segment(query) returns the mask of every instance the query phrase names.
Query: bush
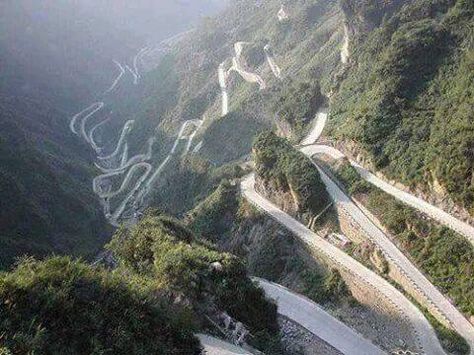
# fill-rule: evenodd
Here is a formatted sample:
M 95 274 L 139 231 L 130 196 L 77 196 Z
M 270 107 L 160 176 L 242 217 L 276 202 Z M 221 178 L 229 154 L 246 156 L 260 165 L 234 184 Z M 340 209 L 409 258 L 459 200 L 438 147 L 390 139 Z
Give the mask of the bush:
M 226 311 L 229 315 L 245 324 L 258 343 L 264 347 L 270 346 L 270 340 L 278 336 L 278 328 L 276 306 L 265 298 L 264 292 L 253 284 L 247 275 L 245 267 L 241 260 L 231 254 L 219 252 L 196 239 L 180 222 L 164 216 L 155 217 L 147 216 L 125 236 L 123 231 L 115 235 L 109 246 L 122 266 L 145 277 L 158 285 L 161 292 L 165 291 L 175 299 L 179 299 L 192 306 L 198 321 L 204 321 L 204 314 L 210 314 L 216 309 Z
M 292 147 L 285 139 L 278 137 L 271 132 L 264 132 L 258 136 L 254 143 L 253 149 L 256 172 L 258 177 L 265 183 L 284 191 L 291 191 L 297 196 L 300 212 L 305 213 L 307 212 L 316 215 L 328 205 L 330 200 L 324 185 L 316 168 L 306 156 Z
M 25 259 L 13 272 L 2 274 L 0 280 L 0 346 L 6 347 L 13 353 L 86 354 L 96 354 L 110 352 L 121 354 L 199 354 L 199 342 L 193 335 L 191 324 L 187 323 L 181 312 L 157 300 L 151 300 L 137 289 L 124 282 L 121 277 L 100 269 L 95 269 L 81 262 L 57 257 L 41 262 Z M 2 353 L 8 354 L 8 349 Z

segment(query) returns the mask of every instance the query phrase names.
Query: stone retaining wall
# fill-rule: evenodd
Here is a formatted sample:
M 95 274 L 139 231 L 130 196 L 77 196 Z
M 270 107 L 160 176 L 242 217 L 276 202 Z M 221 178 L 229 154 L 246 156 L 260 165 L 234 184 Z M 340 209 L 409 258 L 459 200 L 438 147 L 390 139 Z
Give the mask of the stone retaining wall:
M 426 308 L 437 320 L 447 327 L 453 329 L 451 322 L 446 317 L 442 311 L 427 297 L 424 291 L 420 289 L 402 269 L 398 267 L 397 263 L 388 255 L 382 251 L 381 251 L 389 266 L 388 276 L 398 284 L 412 297 L 420 304 Z M 340 204 L 337 204 L 336 208 L 341 228 L 344 234 L 355 243 L 359 243 L 367 240 L 372 241 L 369 235 L 364 230 L 345 210 Z M 377 221 L 373 221 L 380 229 L 381 224 Z M 373 220 L 375 217 L 372 215 L 368 215 L 369 219 Z M 367 214 L 364 209 L 363 212 Z

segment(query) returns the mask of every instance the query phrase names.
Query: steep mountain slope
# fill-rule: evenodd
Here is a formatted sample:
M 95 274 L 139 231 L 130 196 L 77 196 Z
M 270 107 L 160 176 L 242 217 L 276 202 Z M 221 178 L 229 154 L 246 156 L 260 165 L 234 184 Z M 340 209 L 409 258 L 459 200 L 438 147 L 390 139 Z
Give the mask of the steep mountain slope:
M 352 56 L 346 79 L 342 81 L 339 92 L 334 96 L 333 113 L 331 123 L 332 133 L 338 139 L 354 143 L 354 152 L 362 154 L 388 177 L 426 194 L 426 198 L 436 201 L 444 201 L 445 207 L 456 212 L 449 200 L 454 201 L 467 212 L 459 211 L 462 217 L 473 216 L 474 196 L 473 163 L 474 151 L 474 129 L 472 115 L 474 104 L 472 92 L 474 87 L 473 64 L 474 53 L 473 30 L 474 9 L 472 1 L 419 1 L 411 2 L 374 31 L 356 33 L 351 41 Z
M 124 120 L 117 127 L 132 118 L 135 122 L 128 139 L 129 149 L 145 152 L 148 138 L 152 136 L 156 137 L 152 162 L 155 169 L 166 162 L 164 169 L 153 183 L 153 188 L 139 204 L 141 208 L 151 205 L 162 207 L 171 213 L 181 213 L 186 211 L 170 208 L 171 198 L 167 191 L 186 191 L 182 205 L 190 207 L 201 199 L 206 192 L 198 186 L 190 191 L 186 182 L 195 181 L 192 177 L 201 174 L 196 168 L 203 165 L 199 161 L 209 164 L 204 175 L 212 176 L 214 168 L 219 168 L 232 163 L 249 154 L 253 138 L 263 130 L 271 128 L 276 121 L 282 132 L 298 137 L 305 131 L 315 111 L 324 100 L 319 88 L 328 92 L 332 78 L 332 73 L 339 63 L 338 46 L 343 37 L 342 14 L 336 1 L 296 1 L 288 11 L 295 21 L 279 22 L 277 15 L 281 5 L 280 1 L 268 1 L 264 5 L 253 1 L 241 1 L 232 5 L 218 17 L 205 20 L 197 29 L 177 42 L 159 66 L 144 77 L 142 97 L 122 105 L 117 109 Z M 278 119 L 279 108 L 276 97 L 301 87 L 307 88 L 306 99 L 300 102 L 298 93 L 286 101 L 287 108 L 308 103 L 312 107 L 294 119 L 287 113 Z M 193 120 L 200 120 L 198 130 L 189 133 L 188 148 L 182 140 L 174 141 L 182 127 Z M 228 110 L 223 110 L 223 87 L 227 90 Z M 192 163 L 181 164 L 180 157 L 185 155 Z M 131 104 L 140 109 L 130 111 Z M 165 160 L 170 152 L 175 153 Z
M 22 0 L 18 2 L 1 2 L 0 7 L 0 152 L 0 199 L 1 203 L 0 222 L 0 269 L 7 267 L 18 257 L 26 253 L 39 256 L 51 253 L 63 253 L 87 256 L 95 255 L 110 234 L 102 209 L 91 188 L 91 182 L 94 172 L 92 152 L 68 131 L 69 119 L 77 112 L 83 109 L 82 105 L 112 87 L 120 91 L 119 85 L 111 86 L 113 82 L 121 84 L 113 59 L 131 62 L 138 48 L 150 40 L 160 40 L 171 34 L 186 28 L 199 16 L 215 8 L 209 1 L 178 5 L 173 2 L 165 2 L 161 4 L 167 15 L 176 19 L 175 24 L 168 24 L 166 29 L 154 26 L 154 20 L 162 18 L 154 11 L 149 11 L 147 24 L 138 31 L 122 26 L 127 16 L 136 19 L 149 9 L 158 6 L 146 1 L 132 10 L 129 3 L 91 2 Z M 186 14 L 183 20 L 177 13 Z
M 1 87 L 2 127 L 0 134 L 2 190 L 2 264 L 10 264 L 14 256 L 26 252 L 41 255 L 51 252 L 86 254 L 98 249 L 107 234 L 102 212 L 89 187 L 94 174 L 94 192 L 101 197 L 106 218 L 113 224 L 139 224 L 129 230 L 121 229 L 110 245 L 122 274 L 142 281 L 154 291 L 190 308 L 196 321 L 206 329 L 208 319 L 219 322 L 219 312 L 226 312 L 238 321 L 244 321 L 256 338 L 254 345 L 262 349 L 278 349 L 275 309 L 247 279 L 243 263 L 230 255 L 217 252 L 208 242 L 214 242 L 223 250 L 237 250 L 248 257 L 246 268 L 283 280 L 295 276 L 292 284 L 319 301 L 336 300 L 334 307 L 353 302 L 348 276 L 321 266 L 310 271 L 316 263 L 311 248 L 312 228 L 327 237 L 318 241 L 349 265 L 355 265 L 368 282 L 378 274 L 379 293 L 387 284 L 382 277 L 397 283 L 442 322 L 430 325 L 409 299 L 398 292 L 388 293 L 401 301 L 405 314 L 392 315 L 384 310 L 377 315 L 400 332 L 408 349 L 420 350 L 419 336 L 441 354 L 441 343 L 449 353 L 467 354 L 473 341 L 471 292 L 472 247 L 460 236 L 440 228 L 425 216 L 394 204 L 384 194 L 370 195 L 369 206 L 381 215 L 390 235 L 332 181 L 284 139 L 261 131 L 272 130 L 296 144 L 313 127 L 315 131 L 304 144 L 312 145 L 328 122 L 331 131 L 323 138 L 394 180 L 405 184 L 431 200 L 443 199 L 448 208 L 467 218 L 472 207 L 472 61 L 473 7 L 469 0 L 343 0 L 298 0 L 282 5 L 280 0 L 259 1 L 243 0 L 234 3 L 218 17 L 205 19 L 196 30 L 157 44 L 157 35 L 147 34 L 148 20 L 140 24 L 140 36 L 129 36 L 122 28 L 126 6 L 115 8 L 110 26 L 102 23 L 108 4 L 101 1 L 95 13 L 85 1 L 81 17 L 90 21 L 63 56 L 55 56 L 54 44 L 61 40 L 48 35 L 75 15 L 62 17 L 48 30 L 18 22 L 22 50 L 17 52 L 16 39 L 6 36 L 8 69 Z M 266 243 L 263 218 L 237 198 L 239 179 L 253 168 L 248 162 L 254 139 L 258 136 L 253 150 L 257 175 L 257 194 L 267 195 L 277 206 L 271 208 L 277 217 L 283 210 L 291 214 L 280 220 L 287 227 L 304 222 L 308 248 L 299 251 L 304 261 L 280 247 L 290 249 L 295 241 L 280 240 L 275 228 Z M 97 113 L 70 125 L 98 154 L 69 134 L 64 112 L 80 112 L 79 100 L 98 108 Z M 172 219 L 141 214 L 150 206 L 187 219 L 203 241 Z M 117 75 L 110 61 L 117 56 L 128 79 L 102 94 Z M 381 330 L 376 339 L 384 349 L 393 350 L 396 339 Z M 371 193 L 366 182 L 346 171 L 354 185 L 347 188 Z M 147 0 L 130 9 L 131 18 L 150 18 L 144 11 Z M 193 11 L 192 3 L 162 4 L 164 13 L 177 8 Z M 33 45 L 40 53 L 38 62 L 31 66 L 24 58 Z M 159 65 L 146 65 L 146 52 L 160 52 Z M 397 323 L 408 314 L 421 335 Z M 91 63 L 78 54 L 82 50 L 101 54 Z M 34 16 L 42 15 L 37 3 L 26 3 Z M 99 51 L 102 36 L 114 43 Z M 39 31 L 38 46 L 29 36 L 30 31 Z M 89 37 L 100 38 L 96 44 L 82 44 Z M 92 63 L 95 68 L 79 79 L 80 74 Z M 338 212 L 338 202 L 351 207 Z M 64 90 L 68 82 L 78 90 Z M 101 25 L 107 29 L 94 37 Z M 465 342 L 453 329 L 467 337 Z M 377 314 L 376 303 L 369 310 Z M 435 340 L 434 326 L 441 341 Z
M 248 135 L 254 136 L 271 127 L 296 142 L 308 130 L 313 117 L 325 105 L 329 105 L 332 143 L 342 145 L 346 151 L 361 155 L 361 146 L 375 155 L 387 147 L 395 152 L 374 167 L 387 167 L 399 161 L 398 149 L 415 149 L 423 154 L 430 150 L 425 147 L 437 145 L 422 140 L 416 133 L 419 128 L 425 133 L 437 127 L 428 111 L 423 111 L 424 118 L 419 122 L 414 119 L 417 106 L 408 106 L 409 100 L 418 100 L 418 95 L 432 95 L 435 105 L 445 101 L 434 86 L 432 80 L 470 51 L 470 30 L 471 15 L 469 2 L 377 1 L 345 1 L 341 7 L 330 1 L 300 1 L 286 7 L 287 18 L 282 20 L 276 15 L 282 4 L 276 2 L 254 3 L 249 1 L 236 3 L 218 19 L 208 21 L 195 32 L 183 38 L 171 51 L 176 63 L 159 67 L 152 75 L 173 74 L 173 91 L 159 117 L 135 117 L 139 127 L 152 118 L 162 136 L 176 136 L 187 120 L 203 120 L 198 130 L 190 132 L 190 149 L 183 149 L 173 156 L 166 172 L 157 179 L 154 194 L 145 204 L 163 208 L 173 213 L 182 214 L 192 205 L 205 206 L 209 201 L 198 204 L 209 192 L 214 168 L 229 164 L 244 164 L 250 150 Z M 450 296 L 456 297 L 456 305 L 470 318 L 470 306 L 457 290 L 463 289 L 463 278 L 458 278 L 453 289 L 443 290 Z M 465 353 L 469 351 L 467 343 L 449 331 L 444 331 L 443 345 L 449 344 L 450 351 Z M 453 315 L 470 344 L 472 327 L 459 311 L 450 306 Z M 463 84 L 459 92 L 464 104 L 470 105 L 470 83 L 455 79 L 451 84 Z M 395 111 L 407 117 L 400 122 L 411 122 L 402 135 L 392 138 L 397 132 Z M 401 173 L 417 175 L 410 165 L 420 161 L 406 155 Z M 461 121 L 468 129 L 455 138 L 470 144 L 462 135 L 471 131 L 466 114 Z M 449 268 L 456 267 L 468 252 L 449 259 Z M 286 169 L 276 168 L 277 180 L 285 185 Z M 465 159 L 457 163 L 469 165 L 471 150 L 461 146 Z M 420 246 L 434 241 L 441 249 L 445 241 L 431 239 L 415 243 Z M 410 270 L 424 267 L 402 258 Z M 445 234 L 446 244 L 456 241 L 456 234 Z M 426 256 L 437 260 L 434 249 L 425 248 Z M 435 286 L 442 286 L 439 275 L 431 272 Z M 204 217 L 195 226 L 206 233 Z M 419 254 L 410 249 L 414 243 L 403 251 L 410 255 Z M 164 151 L 170 150 L 173 143 L 164 141 Z M 442 183 L 426 184 L 425 192 Z M 211 215 L 229 216 L 212 209 Z M 178 196 L 179 203 L 168 203 L 174 196 Z M 275 157 L 268 156 L 269 165 L 275 164 Z M 469 169 L 461 174 L 470 181 Z M 137 132 L 134 141 L 145 141 Z M 394 174 L 388 177 L 407 183 Z M 437 294 L 446 305 L 446 295 Z M 239 178 L 239 172 L 226 177 Z M 425 235 L 417 234 L 416 238 L 425 239 Z M 320 205 L 315 210 L 319 212 L 324 206 Z M 152 100 L 159 103 L 164 97 Z M 437 149 L 445 149 L 440 142 Z M 236 206 L 222 206 L 231 210 Z M 461 193 L 468 199 L 470 193 Z

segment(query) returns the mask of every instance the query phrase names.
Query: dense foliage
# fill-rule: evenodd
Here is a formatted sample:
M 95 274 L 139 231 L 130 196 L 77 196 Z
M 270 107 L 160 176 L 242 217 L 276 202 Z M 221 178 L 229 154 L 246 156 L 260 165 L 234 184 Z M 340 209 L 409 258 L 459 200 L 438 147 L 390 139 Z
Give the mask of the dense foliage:
M 244 172 L 242 168 L 236 164 L 230 164 L 219 167 L 214 167 L 210 162 L 194 155 L 185 158 L 173 168 L 163 173 L 152 196 L 152 205 L 171 215 L 180 216 L 193 208 L 209 196 L 219 185 L 224 180 L 230 180 L 236 178 L 241 177 Z
M 191 335 L 193 330 L 184 314 L 173 306 L 148 297 L 130 283 L 125 282 L 122 276 L 113 274 L 101 269 L 96 269 L 77 261 L 66 258 L 54 258 L 41 262 L 26 259 L 14 271 L 0 275 L 0 346 L 9 350 L 5 354 L 101 354 L 111 352 L 118 354 L 200 354 L 199 341 Z
M 149 215 L 130 231 L 123 230 L 115 236 L 109 246 L 123 267 L 154 282 L 161 292 L 165 292 L 175 299 L 191 304 L 198 321 L 203 321 L 203 316 L 219 310 L 224 311 L 247 326 L 254 337 L 252 343 L 262 349 L 278 346 L 278 328 L 276 306 L 265 298 L 263 290 L 256 287 L 248 277 L 244 265 L 240 259 L 228 253 L 222 253 L 195 239 L 194 234 L 177 220 L 164 216 L 157 217 Z
M 408 251 L 417 265 L 428 274 L 434 284 L 444 291 L 455 303 L 460 310 L 469 316 L 474 316 L 474 247 L 463 237 L 450 230 L 422 217 L 417 211 L 403 204 L 381 192 L 376 191 L 369 196 L 368 207 L 376 212 L 385 226 L 394 234 L 404 250 Z
M 306 156 L 291 146 L 285 139 L 278 137 L 273 132 L 264 132 L 256 138 L 253 148 L 253 152 L 257 176 L 262 179 L 264 183 L 274 187 L 278 190 L 289 192 L 291 191 L 300 212 L 308 212 L 315 215 L 322 211 L 329 203 L 329 197 L 323 183 L 317 170 Z
M 334 100 L 332 121 L 332 133 L 339 138 L 354 141 L 371 157 L 377 169 L 382 169 L 389 176 L 412 187 L 420 186 L 433 192 L 433 186 L 440 185 L 444 191 L 439 193 L 448 195 L 473 213 L 474 199 L 473 159 L 474 155 L 474 127 L 472 123 L 472 110 L 474 106 L 474 30 L 472 26 L 474 19 L 473 3 L 469 0 L 418 0 L 410 3 L 362 40 L 352 39 L 353 62 L 358 64 L 351 67 Z
M 254 139 L 264 129 L 270 126 L 257 121 L 250 115 L 246 116 L 244 112 L 239 111 L 235 111 L 222 118 L 212 122 L 204 134 L 204 143 L 200 153 L 207 157 L 213 164 L 221 165 L 240 158 L 250 153 L 251 146 Z

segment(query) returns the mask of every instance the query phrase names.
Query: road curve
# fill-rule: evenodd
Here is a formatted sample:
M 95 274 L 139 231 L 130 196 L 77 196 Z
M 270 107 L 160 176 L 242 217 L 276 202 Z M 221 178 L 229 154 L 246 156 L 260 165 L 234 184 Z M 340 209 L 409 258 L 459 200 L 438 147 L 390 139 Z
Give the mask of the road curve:
M 125 71 L 122 65 L 118 61 L 114 60 L 113 59 L 114 64 L 118 67 L 120 72 L 114 81 L 111 85 L 111 86 L 103 93 L 106 94 L 114 90 L 118 83 L 122 77 L 124 75 Z
M 324 129 L 327 121 L 328 115 L 328 110 L 327 108 L 323 108 L 319 110 L 318 110 L 313 126 L 308 135 L 302 140 L 301 145 L 307 145 L 312 144 L 318 140 Z
M 253 354 L 244 349 L 236 346 L 232 344 L 216 338 L 203 334 L 199 334 L 197 335 L 204 349 L 204 354 L 207 355 L 251 355 Z
M 474 227 L 460 220 L 439 208 L 430 204 L 422 199 L 395 187 L 377 176 L 356 162 L 351 160 L 350 163 L 358 172 L 363 179 L 384 191 L 404 203 L 418 210 L 444 225 L 467 238 L 474 247 Z M 318 113 L 314 127 L 301 143 L 301 145 L 310 145 L 315 143 L 319 138 L 323 130 L 327 120 L 327 109 L 320 110 L 326 114 Z M 322 152 L 330 155 L 337 159 L 339 159 L 345 155 L 330 146 L 328 151 Z M 316 154 L 318 149 L 323 150 L 322 146 L 317 146 L 317 148 L 312 147 L 305 148 L 305 154 L 312 151 Z
M 315 303 L 305 297 L 297 294 L 280 285 L 258 278 L 251 278 L 263 289 L 268 297 L 276 301 L 278 308 L 278 313 L 296 322 L 321 339 L 339 351 L 344 354 L 359 355 L 381 355 L 386 353 L 375 345 L 369 340 L 364 338 L 349 327 L 330 315 Z
M 198 120 L 193 122 L 195 126 L 195 128 L 193 132 L 188 136 L 188 141 L 187 143 L 184 151 L 183 154 L 184 155 L 188 154 L 192 146 L 193 141 L 196 135 L 202 126 L 204 122 L 204 120 Z
M 460 334 L 466 339 L 471 347 L 471 354 L 474 354 L 474 328 L 464 316 L 449 301 L 409 260 L 392 242 L 359 208 L 339 187 L 336 183 L 332 181 L 326 173 L 315 164 L 319 172 L 329 194 L 333 200 L 339 205 L 354 219 L 370 240 L 378 246 L 384 255 L 408 280 L 412 285 L 425 300 L 424 305 L 430 309 L 435 308 L 436 312 L 432 315 L 438 314 L 437 318 L 444 318 L 445 323 L 449 324 Z M 406 291 L 410 293 L 408 289 Z
M 183 140 L 188 139 L 188 142 L 189 148 L 195 135 L 201 126 L 202 126 L 203 122 L 202 120 L 186 120 L 182 125 L 180 129 L 177 137 L 171 150 L 170 154 L 174 154 L 177 148 L 180 141 Z M 195 125 L 195 129 L 191 135 L 185 136 L 184 133 L 186 129 L 186 128 L 191 125 Z
M 137 196 L 134 195 L 138 194 L 140 189 L 141 189 L 142 185 L 147 179 L 152 170 L 152 165 L 145 163 L 141 163 L 145 167 L 145 171 L 133 188 L 122 201 L 116 211 L 109 216 L 109 222 L 114 226 L 118 227 L 119 225 L 118 221 L 124 212 L 127 205 L 132 199 Z M 138 164 L 133 167 L 135 167 L 141 164 Z M 135 203 L 137 200 L 135 198 Z
M 126 69 L 131 73 L 133 77 L 133 81 L 134 85 L 137 85 L 138 83 L 138 78 L 139 80 L 138 76 L 134 70 L 127 65 L 125 65 Z
M 138 194 L 134 202 L 142 204 L 145 198 L 150 192 L 152 187 L 156 180 L 161 174 L 164 169 L 167 165 L 175 153 L 179 143 L 181 140 L 188 139 L 183 155 L 188 153 L 191 147 L 192 142 L 197 132 L 203 124 L 205 122 L 202 120 L 188 120 L 183 123 L 180 129 L 177 137 L 168 155 L 151 176 L 138 193 Z M 188 136 L 184 136 L 185 129 L 191 124 L 195 126 L 195 130 Z
M 86 142 L 90 143 L 88 134 L 86 132 L 86 126 L 87 120 L 91 117 L 97 112 L 101 110 L 104 106 L 105 105 L 104 102 L 99 102 L 95 104 L 95 108 L 88 114 L 83 118 L 82 117 L 80 128 L 81 126 L 81 133 L 82 137 L 86 140 Z
M 152 137 L 148 140 L 148 143 L 147 152 L 144 154 L 135 155 L 135 156 L 124 162 L 117 168 L 114 168 L 110 169 L 102 167 L 96 163 L 95 162 L 96 167 L 100 169 L 102 172 L 106 173 L 110 173 L 122 171 L 128 168 L 133 165 L 147 161 L 151 159 L 152 157 L 152 150 L 155 139 L 156 138 Z
M 309 157 L 313 156 L 316 154 L 324 154 L 328 155 L 337 160 L 345 157 L 345 155 L 334 147 L 323 145 L 308 145 L 300 148 L 300 151 Z
M 111 198 L 116 196 L 120 194 L 125 191 L 134 175 L 137 169 L 145 168 L 145 170 L 151 170 L 151 165 L 147 163 L 142 162 L 137 164 L 133 165 L 126 175 L 121 185 L 118 190 L 114 191 L 110 191 L 106 192 L 102 191 L 99 185 L 101 181 L 116 176 L 124 174 L 126 170 L 122 170 L 117 172 L 113 172 L 106 174 L 98 176 L 93 180 L 93 189 L 96 194 L 101 198 Z
M 440 354 L 445 354 L 432 327 L 418 308 L 411 303 L 404 295 L 388 282 L 318 235 L 293 218 L 256 192 L 254 187 L 255 179 L 253 174 L 244 178 L 241 184 L 242 193 L 245 199 L 262 210 L 288 229 L 304 243 L 313 249 L 317 250 L 342 268 L 356 277 L 363 283 L 378 290 L 388 301 L 395 305 L 400 312 L 413 327 L 420 348 L 427 354 L 433 355 Z
M 119 152 L 125 142 L 125 138 L 126 136 L 131 130 L 135 121 L 134 120 L 130 120 L 125 123 L 123 128 L 118 142 L 115 150 L 110 155 L 104 156 L 98 156 L 97 159 L 100 160 L 104 161 L 105 160 L 109 160 L 115 157 Z
M 467 238 L 474 247 L 474 227 L 464 222 L 463 222 L 439 208 L 434 206 L 423 200 L 411 194 L 397 188 L 381 179 L 354 161 L 351 161 L 351 165 L 357 170 L 363 179 L 376 186 L 399 200 L 424 213 Z
M 246 81 L 250 83 L 258 83 L 260 87 L 260 90 L 264 90 L 266 88 L 266 84 L 264 80 L 258 75 L 254 73 L 249 72 L 243 69 L 241 62 L 241 56 L 244 43 L 245 45 L 248 42 L 236 42 L 234 45 L 235 55 L 232 59 L 232 66 L 230 70 L 234 70 Z
M 74 115 L 70 121 L 69 127 L 72 133 L 77 135 L 79 134 L 76 129 L 76 123 L 78 119 L 82 116 L 88 111 L 92 110 L 94 110 L 87 115 L 86 114 L 86 119 L 94 114 L 103 107 L 104 103 L 102 102 L 97 102 L 92 104 L 80 112 L 75 115 Z
M 431 311 L 435 310 L 434 315 L 443 322 L 449 324 L 466 339 L 471 348 L 471 354 L 474 354 L 474 327 L 451 303 L 419 270 L 393 243 L 379 227 L 375 225 L 372 221 L 314 161 L 313 163 L 318 170 L 331 198 L 349 214 L 365 233 L 369 239 L 379 247 L 384 255 L 405 277 L 425 300 L 424 304 Z M 350 162 L 364 179 L 404 202 L 413 206 L 411 202 L 415 197 L 399 190 L 381 180 L 356 163 L 352 161 Z M 311 158 L 314 154 L 323 153 L 338 159 L 344 158 L 344 154 L 332 147 L 321 145 L 302 146 L 299 150 Z M 313 142 L 319 138 L 318 134 L 311 132 L 308 136 L 313 137 L 304 141 L 308 142 L 314 138 Z M 322 132 L 319 128 L 313 131 Z M 422 208 L 417 208 L 423 212 Z
M 142 55 L 144 55 L 147 51 L 149 49 L 147 45 L 140 50 L 134 58 L 133 61 L 133 67 L 136 74 L 139 80 L 141 77 L 138 66 L 138 62 L 140 58 L 141 60 Z
M 148 181 L 147 180 L 144 186 L 139 192 L 136 199 L 136 202 L 141 204 L 144 202 L 144 198 L 150 193 L 152 187 L 156 180 L 161 174 L 171 159 L 172 155 L 170 153 L 158 167 Z
M 89 141 L 91 145 L 96 152 L 96 153 L 100 151 L 101 149 L 97 144 L 94 138 L 94 135 L 97 130 L 98 129 L 111 120 L 111 117 L 109 117 L 98 123 L 90 130 L 89 135 Z

